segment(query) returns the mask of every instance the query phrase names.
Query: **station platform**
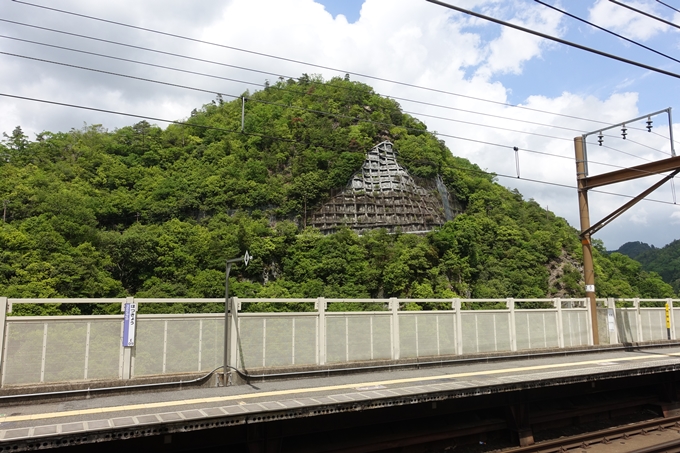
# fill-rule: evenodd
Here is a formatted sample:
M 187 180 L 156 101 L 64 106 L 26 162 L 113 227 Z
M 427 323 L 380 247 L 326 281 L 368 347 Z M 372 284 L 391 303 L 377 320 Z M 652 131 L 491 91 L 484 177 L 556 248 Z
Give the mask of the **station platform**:
M 370 412 L 375 409 L 414 405 L 436 409 L 438 402 L 476 398 L 484 395 L 517 394 L 532 389 L 551 389 L 557 393 L 560 386 L 585 383 L 594 388 L 604 381 L 649 375 L 673 373 L 680 370 L 680 344 L 662 347 L 644 347 L 564 355 L 521 357 L 499 361 L 486 360 L 418 369 L 397 370 L 335 376 L 282 380 L 214 388 L 200 388 L 75 399 L 56 402 L 29 403 L 0 407 L 0 452 L 85 444 L 143 437 L 159 437 L 164 444 L 172 444 L 174 434 L 293 419 L 306 419 L 344 413 Z

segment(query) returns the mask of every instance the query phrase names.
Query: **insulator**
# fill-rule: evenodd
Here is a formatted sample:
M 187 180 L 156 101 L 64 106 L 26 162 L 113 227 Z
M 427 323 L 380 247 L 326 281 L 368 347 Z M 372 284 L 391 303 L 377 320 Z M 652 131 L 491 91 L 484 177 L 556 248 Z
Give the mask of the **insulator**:
M 627 133 L 627 129 L 624 124 L 622 127 L 621 133 L 624 140 L 626 139 Z
M 649 116 L 646 122 L 647 126 L 648 133 L 649 132 L 651 132 L 652 128 L 652 121 L 650 117 Z
M 601 131 L 600 130 L 598 137 L 598 142 L 599 146 L 602 146 L 603 142 L 603 135 Z

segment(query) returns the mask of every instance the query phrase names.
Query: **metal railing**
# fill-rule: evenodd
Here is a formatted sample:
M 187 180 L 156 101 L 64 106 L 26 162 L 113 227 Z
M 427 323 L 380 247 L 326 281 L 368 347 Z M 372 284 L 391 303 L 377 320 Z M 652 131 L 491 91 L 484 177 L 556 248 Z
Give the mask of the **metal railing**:
M 255 299 L 233 298 L 238 328 L 232 332 L 232 367 L 249 370 L 278 367 L 321 366 L 354 362 L 445 357 L 482 353 L 585 346 L 593 343 L 587 299 L 328 299 Z M 61 316 L 11 316 L 12 307 L 21 304 L 68 303 L 224 303 L 223 299 L 11 299 L 0 297 L 0 334 L 1 344 L 0 381 L 2 386 L 101 379 L 127 379 L 143 376 L 212 370 L 222 365 L 224 342 L 224 314 L 138 314 L 135 347 L 123 347 L 123 315 Z M 600 299 L 598 305 L 600 343 L 611 344 L 667 339 L 664 307 L 643 307 L 641 303 L 650 302 L 671 307 L 671 336 L 674 340 L 678 333 L 674 315 L 680 310 L 680 300 Z M 314 312 L 242 312 L 242 304 L 271 304 L 314 303 Z M 375 311 L 329 312 L 328 305 L 338 303 L 375 304 Z M 399 308 L 410 302 L 436 302 L 449 308 L 430 311 L 407 311 Z M 631 307 L 616 308 L 617 302 Z M 530 305 L 544 308 L 521 308 Z

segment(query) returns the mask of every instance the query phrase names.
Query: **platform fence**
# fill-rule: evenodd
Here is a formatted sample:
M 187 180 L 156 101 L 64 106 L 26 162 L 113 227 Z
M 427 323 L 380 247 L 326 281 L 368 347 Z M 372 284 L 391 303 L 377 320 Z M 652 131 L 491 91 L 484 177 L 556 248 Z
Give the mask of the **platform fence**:
M 593 344 L 588 299 L 323 299 L 255 299 L 233 298 L 238 327 L 233 365 L 255 373 L 268 369 L 331 365 L 405 359 L 433 360 L 463 355 L 586 346 Z M 9 299 L 0 297 L 1 386 L 73 381 L 129 379 L 136 377 L 192 372 L 208 372 L 223 365 L 224 314 L 138 314 L 135 347 L 123 347 L 123 315 L 59 316 L 11 316 L 12 307 L 23 304 L 68 303 L 136 303 L 141 305 L 156 303 L 224 303 L 223 299 Z M 671 306 L 671 338 L 676 339 L 680 327 L 674 321 L 680 310 L 680 299 L 598 299 L 599 337 L 601 345 L 667 339 L 664 304 Z M 243 312 L 243 304 L 307 304 L 311 312 Z M 329 311 L 328 306 L 333 303 L 374 305 L 374 311 Z M 447 309 L 425 311 L 404 311 L 409 302 L 428 302 Z

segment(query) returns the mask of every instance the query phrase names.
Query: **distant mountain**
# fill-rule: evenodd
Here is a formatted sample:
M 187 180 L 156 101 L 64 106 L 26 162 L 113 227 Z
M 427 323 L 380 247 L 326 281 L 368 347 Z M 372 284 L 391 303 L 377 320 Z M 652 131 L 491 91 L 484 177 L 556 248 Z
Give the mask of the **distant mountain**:
M 657 250 L 654 246 L 638 241 L 628 242 L 622 245 L 616 252 L 629 256 L 631 258 L 635 259 L 642 254 L 649 251 Z
M 660 249 L 642 242 L 629 242 L 621 246 L 617 251 L 634 259 L 641 263 L 644 270 L 656 272 L 662 277 L 664 281 L 672 285 L 676 293 L 680 290 L 680 240 L 676 240 Z

